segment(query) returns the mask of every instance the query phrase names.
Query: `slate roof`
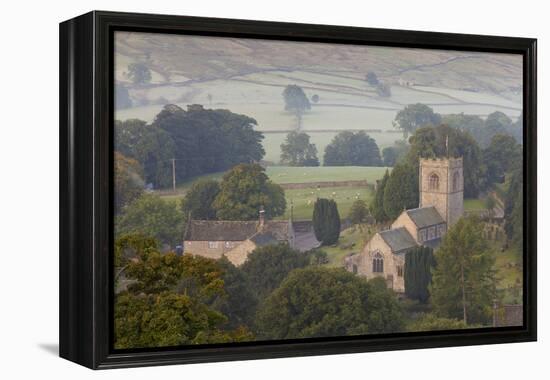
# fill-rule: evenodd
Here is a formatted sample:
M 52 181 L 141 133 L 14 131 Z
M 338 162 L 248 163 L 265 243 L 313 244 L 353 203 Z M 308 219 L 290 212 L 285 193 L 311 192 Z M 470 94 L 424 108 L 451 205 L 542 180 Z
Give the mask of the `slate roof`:
M 413 248 L 418 246 L 414 239 L 407 230 L 403 227 L 399 227 L 399 228 L 383 231 L 379 233 L 382 238 L 390 247 L 394 253 L 405 250 Z
M 279 241 L 271 232 L 267 232 L 263 233 L 258 233 L 249 239 L 252 241 L 257 245 L 255 246 L 263 246 L 276 243 Z
M 428 206 L 430 207 L 425 207 L 407 210 L 405 211 L 418 228 L 422 228 L 426 227 L 440 224 L 445 222 L 439 213 L 434 206 Z
M 243 241 L 258 235 L 269 234 L 271 239 L 279 241 L 286 241 L 290 240 L 290 231 L 291 227 L 287 221 L 266 221 L 263 228 L 261 230 L 258 221 L 223 221 L 201 220 L 190 220 L 185 227 L 184 240 L 187 241 Z M 259 241 L 267 239 L 267 235 L 263 237 L 258 236 Z
M 184 240 L 189 241 L 243 241 L 254 235 L 257 231 L 258 223 L 257 221 L 222 221 L 200 220 L 190 220 L 187 224 L 184 237 Z

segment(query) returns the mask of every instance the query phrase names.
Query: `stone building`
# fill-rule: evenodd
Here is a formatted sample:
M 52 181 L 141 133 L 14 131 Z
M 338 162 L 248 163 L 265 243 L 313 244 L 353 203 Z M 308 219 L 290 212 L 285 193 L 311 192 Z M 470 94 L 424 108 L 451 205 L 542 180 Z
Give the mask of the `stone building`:
M 295 236 L 292 221 L 276 221 L 266 220 L 262 209 L 258 221 L 230 221 L 208 220 L 189 220 L 185 227 L 183 242 L 183 248 L 184 254 L 191 254 L 216 259 L 226 256 L 230 262 L 237 266 L 241 265 L 246 261 L 248 254 L 258 247 L 271 244 L 286 243 L 293 247 Z
M 367 278 L 384 277 L 388 286 L 398 292 L 405 292 L 404 277 L 405 253 L 411 249 L 420 246 L 438 247 L 448 228 L 458 221 L 463 214 L 463 195 L 464 187 L 462 158 L 440 158 L 438 159 L 421 159 L 419 171 L 420 203 L 418 208 L 414 209 L 404 210 L 400 215 L 391 225 L 390 229 L 376 233 L 365 246 L 360 253 L 347 257 L 345 263 L 346 269 Z

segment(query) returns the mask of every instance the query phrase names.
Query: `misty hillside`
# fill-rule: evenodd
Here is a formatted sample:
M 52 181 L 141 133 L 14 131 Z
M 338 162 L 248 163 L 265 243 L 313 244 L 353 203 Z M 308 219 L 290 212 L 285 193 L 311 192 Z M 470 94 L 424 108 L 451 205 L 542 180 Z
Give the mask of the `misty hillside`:
M 153 82 L 160 83 L 227 79 L 248 74 L 274 71 L 289 71 L 304 70 L 360 79 L 369 71 L 375 71 L 379 78 L 393 84 L 403 81 L 408 81 L 418 85 L 510 95 L 521 90 L 521 56 L 515 56 L 467 52 L 356 46 L 259 40 L 130 33 L 118 32 L 116 50 L 117 64 L 117 80 L 124 81 L 124 66 L 135 61 L 146 63 L 154 73 Z
M 340 130 L 365 130 L 382 147 L 393 144 L 399 136 L 392 123 L 397 113 L 409 104 L 424 103 L 440 114 L 455 114 L 462 113 L 484 117 L 498 110 L 515 119 L 520 115 L 522 107 L 521 86 L 521 56 L 480 53 L 305 43 L 134 33 L 116 34 L 115 63 L 117 91 L 117 109 L 115 117 L 120 120 L 136 118 L 151 122 L 165 104 L 176 104 L 183 108 L 190 104 L 201 104 L 208 108 L 225 109 L 252 117 L 257 121 L 257 129 L 265 133 L 264 145 L 267 160 L 277 161 L 280 154 L 279 147 L 288 131 L 296 128 L 296 120 L 292 113 L 286 112 L 282 92 L 291 83 L 301 87 L 308 98 L 312 99 L 311 109 L 303 115 L 301 128 L 308 133 L 320 152 Z M 129 65 L 145 66 L 151 77 L 141 82 L 132 81 L 128 73 Z M 368 72 L 375 74 L 378 81 L 387 88 L 382 92 L 379 85 L 365 80 Z

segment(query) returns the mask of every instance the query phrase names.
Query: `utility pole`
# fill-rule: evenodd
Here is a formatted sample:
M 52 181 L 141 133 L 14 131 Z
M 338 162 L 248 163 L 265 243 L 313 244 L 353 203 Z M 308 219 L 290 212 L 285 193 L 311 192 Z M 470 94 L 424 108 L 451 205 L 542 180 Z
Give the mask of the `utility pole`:
M 176 184 L 175 167 L 175 158 L 173 158 L 172 161 L 172 172 L 173 192 L 176 193 Z

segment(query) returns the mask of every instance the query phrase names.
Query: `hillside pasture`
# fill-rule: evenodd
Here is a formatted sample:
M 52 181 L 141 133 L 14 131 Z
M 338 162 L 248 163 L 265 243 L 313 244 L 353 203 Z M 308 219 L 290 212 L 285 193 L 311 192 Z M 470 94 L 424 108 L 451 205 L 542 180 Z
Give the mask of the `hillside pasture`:
M 352 205 L 355 200 L 360 199 L 370 204 L 374 196 L 374 192 L 366 187 L 328 187 L 317 189 L 313 188 L 309 189 L 301 189 L 285 190 L 285 196 L 287 203 L 287 208 L 285 214 L 278 219 L 288 219 L 290 216 L 290 205 L 293 204 L 293 215 L 296 220 L 311 220 L 313 214 L 314 204 L 317 198 L 323 198 L 332 199 L 336 201 L 341 220 L 347 218 Z
M 366 180 L 370 183 L 374 184 L 376 180 L 381 179 L 388 168 L 384 167 L 366 167 L 356 166 L 334 167 L 300 167 L 278 166 L 271 166 L 266 168 L 266 172 L 272 181 L 279 184 L 294 183 L 306 183 L 326 181 L 339 181 L 362 180 Z

